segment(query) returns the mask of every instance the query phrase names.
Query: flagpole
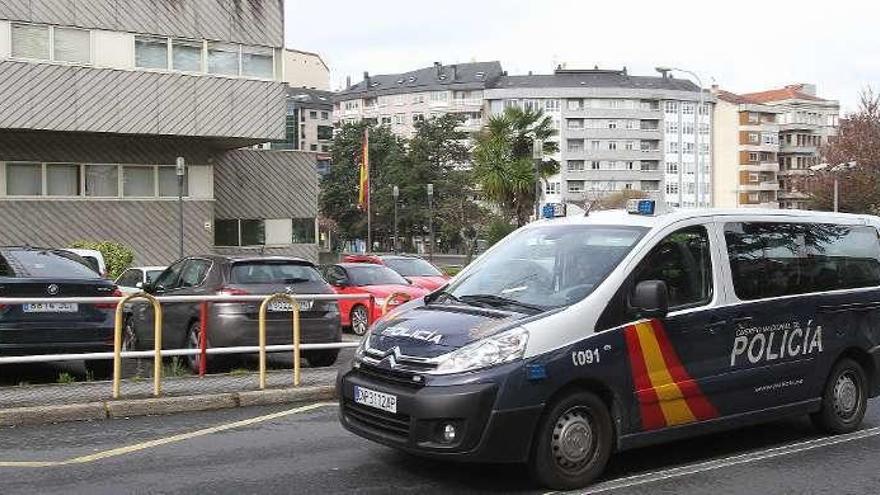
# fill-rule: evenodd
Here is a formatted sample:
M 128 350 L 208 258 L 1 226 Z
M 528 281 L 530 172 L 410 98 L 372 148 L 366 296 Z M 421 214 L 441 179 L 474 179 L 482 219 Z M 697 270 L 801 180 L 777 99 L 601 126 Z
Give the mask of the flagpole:
M 364 154 L 366 158 L 367 186 L 367 242 L 366 253 L 370 253 L 372 250 L 372 232 L 371 225 L 372 221 L 371 212 L 371 205 L 372 199 L 371 188 L 372 190 L 371 169 L 369 159 L 369 128 L 366 128 L 364 135 Z

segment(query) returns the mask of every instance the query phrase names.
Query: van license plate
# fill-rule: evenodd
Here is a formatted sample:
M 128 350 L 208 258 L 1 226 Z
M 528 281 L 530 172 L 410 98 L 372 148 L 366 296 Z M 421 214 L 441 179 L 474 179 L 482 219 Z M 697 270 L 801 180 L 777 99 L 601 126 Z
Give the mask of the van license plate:
M 393 413 L 397 413 L 397 396 L 376 391 L 364 388 L 359 386 L 354 386 L 354 400 L 356 403 Z
M 78 311 L 78 303 L 32 303 L 23 305 L 23 312 L 28 313 L 73 313 Z

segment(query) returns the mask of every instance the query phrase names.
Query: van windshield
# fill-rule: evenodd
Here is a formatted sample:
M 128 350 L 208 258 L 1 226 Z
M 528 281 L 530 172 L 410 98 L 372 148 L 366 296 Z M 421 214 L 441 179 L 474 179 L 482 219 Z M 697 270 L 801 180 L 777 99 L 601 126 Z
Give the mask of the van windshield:
M 507 237 L 493 250 L 477 262 L 470 272 L 450 286 L 445 292 L 447 298 L 470 304 L 501 307 L 526 313 L 534 313 L 574 303 L 586 297 L 604 280 L 649 229 L 641 227 L 597 225 L 549 225 L 524 229 Z

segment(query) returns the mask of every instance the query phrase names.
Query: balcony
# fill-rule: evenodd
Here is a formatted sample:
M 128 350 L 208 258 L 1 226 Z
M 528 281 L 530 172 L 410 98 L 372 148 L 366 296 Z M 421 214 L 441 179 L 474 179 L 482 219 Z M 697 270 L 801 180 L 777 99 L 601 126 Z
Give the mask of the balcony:
M 764 181 L 766 182 L 752 183 L 744 183 L 739 185 L 738 190 L 742 192 L 776 191 L 780 190 L 779 189 L 779 183 L 776 181 Z
M 738 206 L 745 208 L 773 209 L 779 209 L 779 203 L 775 201 L 768 201 L 770 202 L 746 203 L 742 203 Z
M 818 153 L 818 147 L 810 145 L 798 145 L 792 144 L 780 143 L 779 152 L 784 153 L 814 154 Z
M 799 122 L 789 123 L 779 124 L 779 130 L 784 132 L 785 131 L 793 131 L 800 130 L 811 131 L 816 130 L 821 126 L 817 123 Z
M 740 171 L 753 172 L 778 172 L 780 169 L 778 162 L 774 162 L 770 162 L 750 163 L 740 165 Z
M 617 128 L 613 129 L 609 128 L 586 128 L 566 127 L 565 131 L 566 137 L 577 138 L 593 139 L 642 140 L 659 140 L 661 136 L 659 129 L 651 130 L 633 129 Z
M 653 110 L 626 108 L 620 108 L 616 109 L 610 108 L 594 108 L 590 107 L 586 108 L 570 109 L 565 105 L 562 112 L 565 117 L 607 118 L 612 119 L 657 120 L 661 119 L 662 113 L 659 109 Z
M 480 99 L 459 99 L 457 98 L 452 100 L 451 106 L 453 111 L 479 111 L 482 107 L 484 102 Z

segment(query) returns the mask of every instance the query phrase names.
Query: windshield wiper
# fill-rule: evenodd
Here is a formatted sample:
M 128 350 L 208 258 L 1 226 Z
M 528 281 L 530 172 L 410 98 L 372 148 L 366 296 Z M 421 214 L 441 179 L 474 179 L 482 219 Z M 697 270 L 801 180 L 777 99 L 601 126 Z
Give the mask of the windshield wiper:
M 433 293 L 429 295 L 430 299 L 426 298 L 425 300 L 428 304 L 436 301 L 442 297 L 446 300 L 450 300 L 454 302 L 462 302 L 458 297 L 449 292 L 445 289 L 443 289 Z
M 311 279 L 303 278 L 299 278 L 295 277 L 293 278 L 287 278 L 282 281 L 286 284 L 296 284 L 300 283 L 309 282 L 310 280 Z
M 544 307 L 522 302 L 512 299 L 490 294 L 470 294 L 459 296 L 459 300 L 466 303 L 473 302 L 471 303 L 484 304 L 493 307 L 514 307 L 522 309 L 531 314 L 536 314 L 547 310 Z

